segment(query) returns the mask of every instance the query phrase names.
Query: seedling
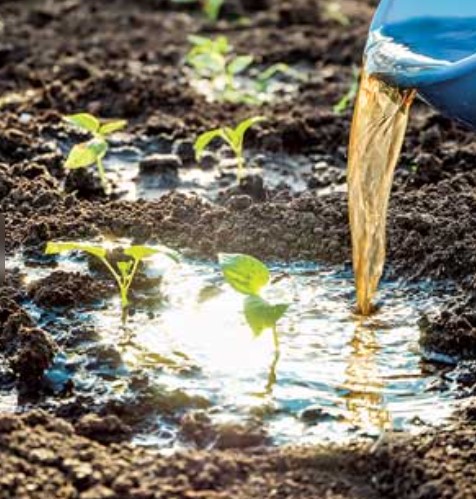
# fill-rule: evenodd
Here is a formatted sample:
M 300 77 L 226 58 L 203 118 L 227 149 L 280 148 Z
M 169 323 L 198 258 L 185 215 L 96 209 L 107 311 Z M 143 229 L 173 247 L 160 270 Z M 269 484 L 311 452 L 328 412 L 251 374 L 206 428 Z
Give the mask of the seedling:
M 202 6 L 202 10 L 208 19 L 210 21 L 214 22 L 218 19 L 220 11 L 225 1 L 226 0 L 172 0 L 173 3 L 182 4 L 193 4 L 200 3 Z
M 93 256 L 100 260 L 109 271 L 116 283 L 120 294 L 121 306 L 121 318 L 124 326 L 127 319 L 127 308 L 129 304 L 128 296 L 130 288 L 138 270 L 140 262 L 152 256 L 160 253 L 174 261 L 178 261 L 178 253 L 164 246 L 154 248 L 143 246 L 131 246 L 123 250 L 123 255 L 128 260 L 117 262 L 116 267 L 107 258 L 107 251 L 104 247 L 97 245 L 89 245 L 81 243 L 71 242 L 48 242 L 44 253 L 48 255 L 53 255 L 65 253 L 72 251 L 79 251 Z
M 348 16 L 342 11 L 342 7 L 340 3 L 332 0 L 327 2 L 324 7 L 324 17 L 329 20 L 334 21 L 338 23 L 343 26 L 350 26 L 350 20 Z
M 238 85 L 236 81 L 236 76 L 246 70 L 253 63 L 254 59 L 252 55 L 231 55 L 232 49 L 226 36 L 219 36 L 214 39 L 193 35 L 188 37 L 193 46 L 187 56 L 187 62 L 194 70 L 198 77 L 210 80 L 212 88 L 219 94 L 222 99 L 226 100 L 242 102 L 249 100 L 246 94 L 238 92 Z
M 292 68 L 288 65 L 284 63 L 276 63 L 271 66 L 257 75 L 255 85 L 257 91 L 261 93 L 266 93 L 275 76 L 280 74 L 285 75 L 294 79 L 298 81 L 305 81 L 307 80 L 306 76 L 302 74 L 298 71 Z
M 359 76 L 360 74 L 358 69 L 355 66 L 353 69 L 353 74 L 351 86 L 344 96 L 334 105 L 333 110 L 335 113 L 340 114 L 346 111 L 351 103 L 353 102 L 357 94 L 359 86 Z
M 220 254 L 218 258 L 226 282 L 235 290 L 245 295 L 244 306 L 244 314 L 247 322 L 255 336 L 258 337 L 266 330 L 271 328 L 272 331 L 276 357 L 279 356 L 280 348 L 279 338 L 276 325 L 286 312 L 289 306 L 288 304 L 271 304 L 262 297 L 260 293 L 265 286 L 269 284 L 270 274 L 267 266 L 254 257 L 242 254 Z
M 239 182 L 243 175 L 245 166 L 244 151 L 244 138 L 247 131 L 256 124 L 267 119 L 261 116 L 257 116 L 243 121 L 234 129 L 228 127 L 212 130 L 204 133 L 198 137 L 194 145 L 197 161 L 199 161 L 205 150 L 213 139 L 220 138 L 226 142 L 232 150 L 236 157 L 237 163 L 237 175 Z
M 67 160 L 64 167 L 72 170 L 82 168 L 86 168 L 96 164 L 103 189 L 106 194 L 110 193 L 110 188 L 105 173 L 103 161 L 108 149 L 108 145 L 107 138 L 112 134 L 123 129 L 128 123 L 124 120 L 101 121 L 93 115 L 86 113 L 80 113 L 63 118 L 66 122 L 92 134 L 92 139 L 74 146 L 69 153 Z
M 278 74 L 283 74 L 303 82 L 308 78 L 284 63 L 277 63 L 262 71 L 255 71 L 256 76 L 249 79 L 249 85 L 239 83 L 236 77 L 249 69 L 254 61 L 254 57 L 250 55 L 233 55 L 233 49 L 226 36 L 219 36 L 214 39 L 194 35 L 190 35 L 189 40 L 193 46 L 187 54 L 187 62 L 193 69 L 198 79 L 208 81 L 214 95 L 223 100 L 237 103 L 258 104 L 263 102 L 263 94 L 267 92 L 274 77 Z

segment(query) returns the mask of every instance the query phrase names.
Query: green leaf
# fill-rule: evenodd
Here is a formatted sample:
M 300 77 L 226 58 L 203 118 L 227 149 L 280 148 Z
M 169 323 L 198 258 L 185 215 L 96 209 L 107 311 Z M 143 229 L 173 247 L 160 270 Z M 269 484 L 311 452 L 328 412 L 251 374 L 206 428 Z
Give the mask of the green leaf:
M 241 139 L 242 142 L 247 131 L 257 123 L 265 121 L 267 119 L 263 116 L 257 116 L 253 117 L 243 121 L 236 127 L 235 132 Z
M 64 119 L 65 121 L 82 129 L 92 133 L 96 133 L 100 127 L 100 123 L 98 119 L 92 115 L 88 113 L 78 113 L 78 114 L 66 116 Z
M 238 149 L 240 149 L 241 139 L 241 137 L 237 134 L 235 130 L 229 127 L 224 127 L 222 130 L 222 137 L 227 141 L 231 148 L 237 152 Z
M 269 282 L 270 276 L 268 268 L 260 261 L 252 256 L 241 254 L 222 254 L 218 255 L 220 265 L 226 281 L 238 292 L 249 295 L 257 295 L 264 286 Z
M 128 277 L 133 265 L 132 261 L 125 262 L 123 261 L 119 261 L 118 263 L 117 261 L 117 266 L 123 279 L 125 279 Z
M 199 46 L 212 45 L 213 41 L 209 38 L 204 37 L 197 35 L 189 35 L 187 38 L 190 43 L 198 47 Z
M 242 72 L 252 64 L 254 59 L 252 55 L 246 55 L 244 56 L 237 56 L 228 64 L 227 68 L 227 72 L 232 75 L 238 74 Z
M 45 250 L 45 254 L 50 255 L 59 254 L 72 251 L 81 251 L 90 254 L 99 258 L 104 259 L 107 253 L 105 249 L 99 246 L 88 245 L 86 244 L 74 242 L 48 242 Z
M 224 2 L 224 0 L 205 0 L 205 3 L 203 9 L 209 20 L 213 21 L 217 21 L 222 6 Z
M 194 146 L 195 153 L 197 161 L 199 161 L 204 151 L 207 147 L 215 138 L 222 137 L 222 132 L 219 128 L 215 130 L 212 130 L 204 133 L 199 136 L 196 140 Z
M 257 296 L 249 296 L 245 298 L 244 309 L 244 313 L 248 324 L 252 330 L 255 336 L 260 336 L 265 330 L 274 328 L 276 324 L 286 312 L 289 308 L 289 304 L 282 304 L 272 305 L 261 297 Z
M 158 253 L 158 250 L 149 247 L 143 246 L 131 246 L 128 248 L 124 249 L 123 253 L 126 255 L 131 257 L 139 261 L 154 255 Z
M 346 110 L 350 105 L 357 95 L 359 87 L 359 78 L 360 74 L 358 69 L 354 67 L 353 70 L 353 77 L 351 85 L 349 89 L 343 97 L 333 106 L 333 110 L 336 114 L 340 114 L 346 111 Z
M 132 246 L 125 249 L 123 253 L 128 256 L 140 261 L 154 255 L 158 254 L 162 254 L 173 260 L 176 262 L 180 261 L 179 253 L 165 246 L 158 245 L 160 246 L 149 247 L 143 246 Z
M 232 47 L 229 42 L 228 38 L 225 36 L 221 35 L 216 38 L 213 42 L 214 46 L 214 49 L 222 54 L 227 54 L 232 51 Z
M 69 169 L 76 169 L 90 166 L 98 161 L 98 159 L 104 156 L 107 150 L 107 144 L 104 140 L 98 139 L 92 139 L 92 140 L 74 146 L 71 150 L 64 166 Z
M 226 62 L 224 57 L 220 54 L 213 52 L 206 52 L 193 55 L 189 58 L 189 62 L 195 69 L 199 73 L 204 76 L 211 75 L 215 75 L 223 72 Z
M 106 136 L 121 130 L 127 126 L 127 121 L 125 120 L 116 120 L 108 122 L 107 122 L 101 125 L 99 132 L 102 135 Z

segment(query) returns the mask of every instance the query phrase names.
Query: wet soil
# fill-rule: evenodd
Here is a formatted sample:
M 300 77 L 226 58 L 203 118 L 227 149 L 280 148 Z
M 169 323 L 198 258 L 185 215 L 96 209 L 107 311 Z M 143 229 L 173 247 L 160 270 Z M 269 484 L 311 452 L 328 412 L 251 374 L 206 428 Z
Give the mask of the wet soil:
M 231 2 L 218 26 L 209 26 L 194 9 L 184 9 L 165 0 L 52 1 L 4 2 L 0 6 L 4 30 L 0 38 L 0 208 L 6 219 L 6 251 L 11 256 L 22 250 L 27 261 L 55 264 L 41 257 L 46 242 L 53 238 L 80 239 L 103 236 L 132 238 L 135 243 L 162 242 L 187 254 L 213 258 L 218 251 L 250 253 L 268 260 L 314 260 L 340 264 L 351 261 L 345 192 L 341 192 L 351 113 L 336 114 L 331 108 L 350 87 L 353 63 L 358 66 L 374 1 L 341 1 L 351 23 L 347 27 L 325 17 L 322 0 Z M 129 439 L 134 422 L 117 406 L 91 416 L 92 400 L 73 401 L 61 414 L 74 425 L 37 412 L 23 417 L 3 416 L 0 422 L 1 482 L 0 497 L 308 497 L 474 497 L 474 408 L 455 427 L 419 437 L 391 437 L 370 454 L 369 449 L 224 452 L 191 453 L 172 460 L 121 444 L 104 447 L 90 439 L 110 443 Z M 267 165 L 281 155 L 285 164 L 296 155 L 309 157 L 310 176 L 305 178 L 306 188 L 297 193 L 290 185 L 270 187 L 251 177 L 238 187 L 232 174 L 212 202 L 199 194 L 179 194 L 181 172 L 159 200 L 124 201 L 118 192 L 111 201 L 104 197 L 90 173 L 67 177 L 62 167 L 66 146 L 83 138 L 61 122 L 61 115 L 86 110 L 103 116 L 129 119 L 128 134 L 117 137 L 119 147 L 155 143 L 152 153 L 177 154 L 187 169 L 187 147 L 179 144 L 208 129 L 258 113 L 249 105 L 208 103 L 188 85 L 181 63 L 187 51 L 187 33 L 226 33 L 239 53 L 253 53 L 260 64 L 303 63 L 312 68 L 310 80 L 301 84 L 292 102 L 277 99 L 258 110 L 269 119 L 250 133 L 247 144 L 251 158 L 263 154 Z M 467 359 L 476 358 L 476 286 L 472 271 L 476 261 L 476 174 L 473 167 L 476 147 L 473 134 L 417 103 L 414 109 L 389 208 L 388 274 L 413 279 L 450 279 L 458 287 L 454 299 L 435 315 L 422 318 L 422 346 L 442 354 Z M 28 297 L 41 306 L 75 307 L 96 301 L 109 292 L 106 281 L 58 271 L 33 286 L 25 286 L 13 269 L 0 289 L 0 387 L 24 393 L 48 390 L 40 376 L 53 360 L 57 348 L 48 331 L 38 328 L 21 304 Z M 218 433 L 235 447 L 262 445 L 267 441 L 260 432 L 212 428 L 185 420 L 182 427 L 200 441 Z M 462 376 L 469 393 L 474 388 L 474 363 L 467 362 Z M 156 403 L 154 396 L 143 387 L 142 407 Z M 245 27 L 236 23 L 236 15 L 252 15 Z M 83 338 L 95 333 L 79 327 L 71 331 Z M 180 401 L 199 411 L 199 401 Z M 76 340 L 63 331 L 63 345 Z
M 469 407 L 458 424 L 437 432 L 428 432 L 416 438 L 389 435 L 372 446 L 361 444 L 348 449 L 328 448 L 271 450 L 264 448 L 248 451 L 185 452 L 174 455 L 173 459 L 127 445 L 112 444 L 106 447 L 82 436 L 98 430 L 118 429 L 117 421 L 84 421 L 76 427 L 38 411 L 22 416 L 4 415 L 0 417 L 0 453 L 2 460 L 0 497 L 5 498 L 122 498 L 223 498 L 234 497 L 246 499 L 253 497 L 320 498 L 398 498 L 407 497 L 468 499 L 475 496 L 474 440 L 476 436 L 475 409 Z

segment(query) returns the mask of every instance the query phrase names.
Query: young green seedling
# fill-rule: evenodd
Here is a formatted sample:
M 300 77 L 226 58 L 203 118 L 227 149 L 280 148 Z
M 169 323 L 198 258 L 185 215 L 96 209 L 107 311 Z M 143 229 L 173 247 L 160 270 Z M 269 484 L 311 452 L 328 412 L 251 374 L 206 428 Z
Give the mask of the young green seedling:
M 353 101 L 356 97 L 359 86 L 359 78 L 360 74 L 358 69 L 354 66 L 353 71 L 352 82 L 350 88 L 346 93 L 333 107 L 333 111 L 338 114 L 345 112 L 349 106 Z
M 220 11 L 225 1 L 226 0 L 171 0 L 177 4 L 195 4 L 199 3 L 202 5 L 202 9 L 203 13 L 207 16 L 208 20 L 214 22 L 218 19 Z
M 264 70 L 258 73 L 255 84 L 256 90 L 259 92 L 264 93 L 268 91 L 269 87 L 276 75 L 285 75 L 298 81 L 302 82 L 307 81 L 307 77 L 303 74 L 284 63 L 277 63 Z
M 276 325 L 286 312 L 289 306 L 288 304 L 271 304 L 259 295 L 265 286 L 269 284 L 270 274 L 267 266 L 254 257 L 242 254 L 219 254 L 218 259 L 226 282 L 235 290 L 245 295 L 244 308 L 244 314 L 248 324 L 256 337 L 260 336 L 265 330 L 271 329 L 272 331 L 276 356 L 279 356 L 280 347 L 279 338 Z
M 108 270 L 116 282 L 120 295 L 122 312 L 121 317 L 124 326 L 127 319 L 127 308 L 129 304 L 128 296 L 130 288 L 138 270 L 140 262 L 152 256 L 160 253 L 177 262 L 178 260 L 178 253 L 164 246 L 154 248 L 143 246 L 131 246 L 123 250 L 123 254 L 127 261 L 118 261 L 116 267 L 107 258 L 107 250 L 101 246 L 72 242 L 48 242 L 45 250 L 45 254 L 50 255 L 55 255 L 65 253 L 72 251 L 80 251 L 93 256 L 101 261 Z
M 70 151 L 66 162 L 64 166 L 68 169 L 72 169 L 86 168 L 96 163 L 103 191 L 108 195 L 110 188 L 105 173 L 103 161 L 108 149 L 108 144 L 107 139 L 109 135 L 123 129 L 128 123 L 124 120 L 101 121 L 93 115 L 86 113 L 80 113 L 63 118 L 66 122 L 92 134 L 91 140 L 75 145 Z
M 246 70 L 253 62 L 254 58 L 250 55 L 231 55 L 232 49 L 226 36 L 219 36 L 214 39 L 193 35 L 188 37 L 193 46 L 187 55 L 187 62 L 194 70 L 198 77 L 202 78 L 209 79 L 213 88 L 223 100 L 228 100 L 241 102 L 249 100 L 245 94 L 240 93 L 237 89 L 236 76 Z
M 197 138 L 194 146 L 197 160 L 199 162 L 205 150 L 213 139 L 220 138 L 226 142 L 236 156 L 237 164 L 237 175 L 239 182 L 243 175 L 245 166 L 244 151 L 244 138 L 247 131 L 256 124 L 267 119 L 261 116 L 257 116 L 243 121 L 234 129 L 228 127 L 212 130 L 204 133 Z

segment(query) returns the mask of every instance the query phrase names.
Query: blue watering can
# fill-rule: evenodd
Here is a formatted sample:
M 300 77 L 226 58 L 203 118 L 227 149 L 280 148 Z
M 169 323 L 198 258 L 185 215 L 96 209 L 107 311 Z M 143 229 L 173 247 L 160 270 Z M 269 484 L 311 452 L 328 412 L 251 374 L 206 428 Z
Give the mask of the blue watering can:
M 372 23 L 365 53 L 365 65 L 367 72 L 394 86 L 401 88 L 414 88 L 423 99 L 441 112 L 476 129 L 476 0 L 382 0 Z

